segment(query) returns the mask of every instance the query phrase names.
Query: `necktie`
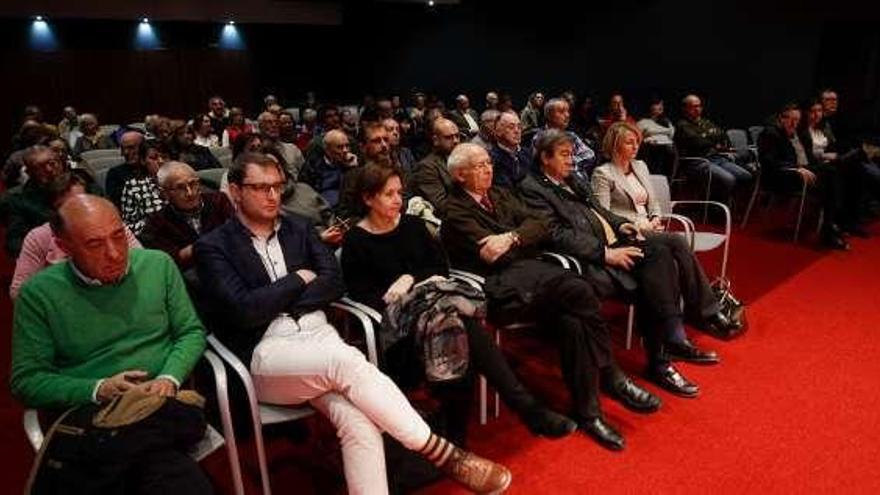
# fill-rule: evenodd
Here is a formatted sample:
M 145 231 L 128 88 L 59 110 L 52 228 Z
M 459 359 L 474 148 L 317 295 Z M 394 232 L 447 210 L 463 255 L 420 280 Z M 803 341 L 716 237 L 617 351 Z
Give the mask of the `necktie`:
M 488 197 L 488 195 L 483 195 L 480 201 L 481 206 L 489 212 L 494 214 L 494 206 L 491 201 Z

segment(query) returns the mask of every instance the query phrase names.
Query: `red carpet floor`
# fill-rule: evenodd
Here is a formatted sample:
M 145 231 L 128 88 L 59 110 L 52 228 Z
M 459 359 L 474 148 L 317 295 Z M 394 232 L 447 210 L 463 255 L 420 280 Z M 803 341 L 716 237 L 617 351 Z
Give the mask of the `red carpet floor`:
M 880 264 L 880 228 L 873 228 L 874 239 L 854 241 L 851 253 L 819 253 L 808 243 L 796 245 L 780 240 L 781 233 L 753 227 L 734 236 L 730 270 L 736 293 L 749 303 L 750 330 L 742 339 L 724 343 L 693 332 L 697 343 L 718 350 L 724 362 L 716 367 L 681 366 L 684 372 L 703 387 L 701 396 L 695 400 L 681 399 L 659 391 L 665 406 L 654 415 L 640 417 L 607 400 L 602 403 L 609 419 L 625 434 L 629 447 L 622 453 L 610 453 L 580 434 L 556 441 L 533 438 L 509 411 L 485 427 L 474 424 L 470 437 L 472 450 L 508 464 L 515 476 L 510 493 L 862 493 L 880 493 L 880 343 L 876 337 L 880 325 L 878 268 Z M 312 420 L 321 432 L 306 444 L 294 445 L 282 438 L 271 439 L 269 449 L 276 493 L 336 493 L 345 491 L 335 467 L 320 469 L 313 453 L 316 447 L 334 459 L 335 439 L 320 418 Z M 3 386 L 0 395 L 0 493 L 20 493 L 32 455 L 20 429 L 21 409 L 8 395 L 8 343 L 0 351 Z M 503 343 L 519 373 L 536 392 L 561 411 L 568 408 L 552 345 L 528 335 L 511 335 Z M 220 492 L 230 493 L 225 457 L 219 452 L 205 462 Z M 639 348 L 617 354 L 625 370 L 638 375 L 644 362 Z M 10 305 L 5 293 L 0 299 L 1 328 L 9 340 Z M 442 482 L 423 490 L 423 494 L 464 493 L 450 482 Z M 253 456 L 246 454 L 249 493 L 259 492 Z M 619 335 L 620 311 L 612 307 L 608 312 Z M 6 278 L 11 270 L 7 261 L 0 271 Z M 713 267 L 718 258 L 706 257 L 706 266 Z

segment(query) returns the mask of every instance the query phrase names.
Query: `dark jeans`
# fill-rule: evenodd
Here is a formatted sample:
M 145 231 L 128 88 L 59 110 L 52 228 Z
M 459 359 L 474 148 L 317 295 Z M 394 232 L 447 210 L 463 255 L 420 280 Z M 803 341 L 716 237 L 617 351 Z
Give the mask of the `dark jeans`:
M 722 203 L 729 204 L 736 188 L 741 184 L 751 182 L 753 178 L 751 172 L 737 163 L 727 155 L 709 155 L 704 162 L 693 163 L 690 172 L 707 179 L 711 171 L 711 198 Z

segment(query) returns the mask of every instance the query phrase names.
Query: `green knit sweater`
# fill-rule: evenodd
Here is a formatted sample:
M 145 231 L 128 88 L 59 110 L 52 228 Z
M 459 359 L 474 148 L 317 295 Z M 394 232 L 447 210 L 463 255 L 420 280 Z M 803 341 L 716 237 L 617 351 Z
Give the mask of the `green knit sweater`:
M 177 267 L 168 255 L 160 251 L 132 249 L 129 255 L 130 270 L 120 283 L 114 285 L 88 286 L 75 275 L 69 261 L 46 268 L 24 284 L 14 308 L 11 386 L 13 394 L 31 408 L 59 408 L 89 403 L 98 380 L 126 370 L 145 370 L 151 378 L 161 375 L 170 375 L 182 382 L 197 362 L 205 347 L 204 328 L 194 310 Z

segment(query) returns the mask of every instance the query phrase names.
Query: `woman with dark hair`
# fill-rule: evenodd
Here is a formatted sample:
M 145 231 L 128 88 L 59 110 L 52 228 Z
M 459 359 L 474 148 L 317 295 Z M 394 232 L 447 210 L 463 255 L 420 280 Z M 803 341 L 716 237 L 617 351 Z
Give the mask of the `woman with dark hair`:
M 238 134 L 232 141 L 232 156 L 233 160 L 237 159 L 243 152 L 262 152 L 263 148 L 263 144 L 261 136 L 259 134 L 252 132 L 244 132 Z
M 166 161 L 167 153 L 163 145 L 155 140 L 145 140 L 140 143 L 138 150 L 139 158 L 139 169 L 136 174 L 126 180 L 123 185 L 121 199 L 121 214 L 123 222 L 135 235 L 139 235 L 143 229 L 147 215 L 161 210 L 165 205 L 165 200 L 156 181 L 156 175 L 162 164 Z
M 194 140 L 194 144 L 208 148 L 220 146 L 219 138 L 214 132 L 213 126 L 210 116 L 206 114 L 197 114 L 193 119 L 193 123 L 192 124 L 195 136 Z
M 638 121 L 637 126 L 642 133 L 643 139 L 640 156 L 647 163 L 651 173 L 671 176 L 677 157 L 677 152 L 673 142 L 675 130 L 674 126 L 664 111 L 664 101 L 660 98 L 653 98 L 650 103 L 649 110 L 649 116 Z
M 448 267 L 445 255 L 420 219 L 401 214 L 402 198 L 401 172 L 394 168 L 368 165 L 361 176 L 357 192 L 368 213 L 348 233 L 344 239 L 341 260 L 346 284 L 352 297 L 384 313 L 382 340 L 387 373 L 400 384 L 411 385 L 427 376 L 433 393 L 440 399 L 450 422 L 450 436 L 461 440 L 465 434 L 468 415 L 473 396 L 472 389 L 474 373 L 482 373 L 499 392 L 505 403 L 519 415 L 534 434 L 560 438 L 574 431 L 576 424 L 569 419 L 546 408 L 525 389 L 510 369 L 502 354 L 481 326 L 478 317 L 483 308 L 482 293 L 473 294 L 474 288 L 448 278 Z M 466 301 L 471 314 L 461 310 L 454 311 L 455 321 L 448 316 L 443 321 L 453 327 L 457 320 L 465 345 L 443 348 L 450 354 L 439 357 L 446 363 L 464 361 L 462 373 L 438 378 L 432 360 L 425 358 L 421 364 L 413 357 L 426 354 L 423 349 L 435 329 L 430 326 L 406 325 L 406 321 L 416 322 L 431 309 L 414 310 L 412 302 L 439 299 L 452 297 Z
M 222 168 L 220 163 L 207 147 L 196 144 L 195 141 L 196 136 L 192 126 L 183 124 L 175 128 L 169 144 L 170 158 L 186 163 L 196 170 L 201 170 L 215 168 Z

